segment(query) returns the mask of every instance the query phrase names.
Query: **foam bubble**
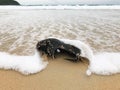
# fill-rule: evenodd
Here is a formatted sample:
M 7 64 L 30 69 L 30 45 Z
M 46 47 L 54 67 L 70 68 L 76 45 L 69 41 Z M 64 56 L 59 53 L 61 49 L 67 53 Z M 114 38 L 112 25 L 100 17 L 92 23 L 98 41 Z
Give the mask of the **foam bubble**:
M 86 75 L 90 76 L 92 74 L 90 70 L 87 70 L 86 73 Z

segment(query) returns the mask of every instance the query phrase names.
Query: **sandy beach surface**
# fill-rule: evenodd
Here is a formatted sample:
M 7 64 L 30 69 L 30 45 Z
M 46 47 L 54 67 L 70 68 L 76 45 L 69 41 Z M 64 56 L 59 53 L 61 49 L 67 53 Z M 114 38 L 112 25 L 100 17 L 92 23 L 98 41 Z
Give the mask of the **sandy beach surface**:
M 87 77 L 85 73 L 87 68 L 87 63 L 74 63 L 67 61 L 62 58 L 60 58 L 55 60 L 50 60 L 49 63 L 48 67 L 43 71 L 39 73 L 33 75 L 27 76 L 25 76 L 19 73 L 14 71 L 10 71 L 0 70 L 0 89 L 3 90 L 39 90 L 119 90 L 120 88 L 120 83 L 119 78 L 120 80 L 120 75 L 104 76 L 93 75 L 89 77 L 88 75 Z
M 114 52 L 120 52 L 120 41 L 119 43 L 120 37 L 120 10 L 65 10 L 2 10 L 4 9 L 0 10 L 0 52 L 7 52 L 12 54 L 23 55 L 33 55 L 36 44 L 39 40 L 49 37 L 53 36 L 54 37 L 72 39 L 77 39 L 82 41 L 90 45 L 94 52 L 94 53 L 99 52 L 105 51 Z M 83 63 L 79 62 L 80 63 L 75 63 L 64 60 L 64 56 L 59 56 L 54 60 L 53 60 L 49 58 L 49 63 L 46 69 L 36 74 L 27 76 L 23 75 L 20 73 L 15 71 L 7 70 L 0 70 L 0 90 L 120 90 L 120 74 L 116 74 L 111 76 L 106 76 L 94 75 L 88 76 L 86 75 L 86 71 L 88 67 L 88 63 L 87 62 Z

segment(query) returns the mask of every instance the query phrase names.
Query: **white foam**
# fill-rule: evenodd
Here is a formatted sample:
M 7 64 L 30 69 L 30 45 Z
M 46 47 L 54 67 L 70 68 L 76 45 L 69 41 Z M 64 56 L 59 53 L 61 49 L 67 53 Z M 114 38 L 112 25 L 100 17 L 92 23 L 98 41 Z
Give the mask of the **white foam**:
M 120 53 L 113 53 L 104 52 L 94 55 L 94 58 L 91 62 L 90 60 L 90 64 L 86 73 L 88 75 L 89 75 L 88 72 L 89 72 L 101 75 L 111 75 L 116 73 L 120 73 Z
M 11 55 L 7 53 L 0 52 L 0 68 L 3 69 L 10 69 L 21 72 L 21 73 L 26 75 L 33 74 L 39 72 L 45 68 L 47 66 L 48 62 L 43 62 L 43 60 L 40 56 L 38 52 L 36 50 L 35 55 L 31 56 L 19 56 Z

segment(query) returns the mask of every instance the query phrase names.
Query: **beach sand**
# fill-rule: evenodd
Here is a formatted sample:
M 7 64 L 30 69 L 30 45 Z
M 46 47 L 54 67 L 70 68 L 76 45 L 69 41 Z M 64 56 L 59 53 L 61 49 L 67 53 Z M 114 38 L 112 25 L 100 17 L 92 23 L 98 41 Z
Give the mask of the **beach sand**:
M 107 51 L 112 52 L 119 52 L 120 50 L 120 41 L 119 43 L 120 37 L 120 10 L 18 10 L 0 10 L 0 52 L 8 52 L 12 54 L 23 55 L 33 55 L 35 46 L 37 42 L 38 41 L 44 38 L 50 37 L 51 36 L 60 38 L 75 39 L 81 40 L 91 46 L 94 51 L 94 53 L 97 52 Z M 82 62 L 76 63 L 70 62 L 66 60 L 65 61 L 63 56 L 59 56 L 55 60 L 49 59 L 49 63 L 46 69 L 36 74 L 27 76 L 23 75 L 20 73 L 15 71 L 9 70 L 0 70 L 0 90 L 120 90 L 120 74 L 116 74 L 111 76 L 104 76 L 96 75 L 92 74 L 91 76 L 86 76 L 86 71 L 88 67 L 88 63 L 80 63 Z
M 120 88 L 120 74 L 109 76 L 102 76 L 96 75 L 88 76 L 87 77 L 85 73 L 88 65 L 87 64 L 89 63 L 84 63 L 78 62 L 80 63 L 75 63 L 68 61 L 63 58 L 58 57 L 57 59 L 53 60 L 49 60 L 49 64 L 47 68 L 41 72 L 38 73 L 33 75 L 27 76 L 20 74 L 19 72 L 11 71 L 0 70 L 0 90 L 119 90 Z

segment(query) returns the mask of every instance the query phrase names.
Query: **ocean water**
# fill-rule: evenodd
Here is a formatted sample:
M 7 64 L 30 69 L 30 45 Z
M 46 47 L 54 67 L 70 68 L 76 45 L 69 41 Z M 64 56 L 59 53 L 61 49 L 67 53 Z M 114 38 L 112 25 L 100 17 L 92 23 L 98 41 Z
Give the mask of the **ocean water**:
M 53 37 L 71 39 L 76 39 L 86 43 L 87 44 L 91 46 L 95 53 L 96 52 L 108 51 L 111 52 L 119 52 L 120 50 L 120 42 L 119 44 L 120 36 L 120 10 L 112 9 L 101 9 L 93 10 L 95 9 L 87 10 L 89 9 L 71 10 L 34 10 L 36 9 L 30 10 L 21 10 L 5 9 L 1 9 L 0 12 L 0 51 L 3 51 L 8 52 L 13 54 L 26 55 L 32 55 L 37 42 L 41 40 L 49 37 Z
M 89 0 L 53 0 L 55 1 L 49 0 L 15 0 L 17 1 L 22 5 L 113 5 L 120 4 L 120 1 L 116 0 L 106 0 L 108 1 L 102 0 L 93 0 L 92 2 Z
M 30 5 L 31 6 L 23 5 L 19 6 L 13 5 L 3 5 L 5 6 L 0 6 L 0 9 L 7 9 L 8 10 L 9 9 L 20 10 L 18 9 L 23 10 L 52 10 L 50 9 L 55 10 L 72 10 L 87 9 L 120 9 L 120 5 L 92 5 L 94 6 L 90 5 L 32 5 L 34 6 Z

